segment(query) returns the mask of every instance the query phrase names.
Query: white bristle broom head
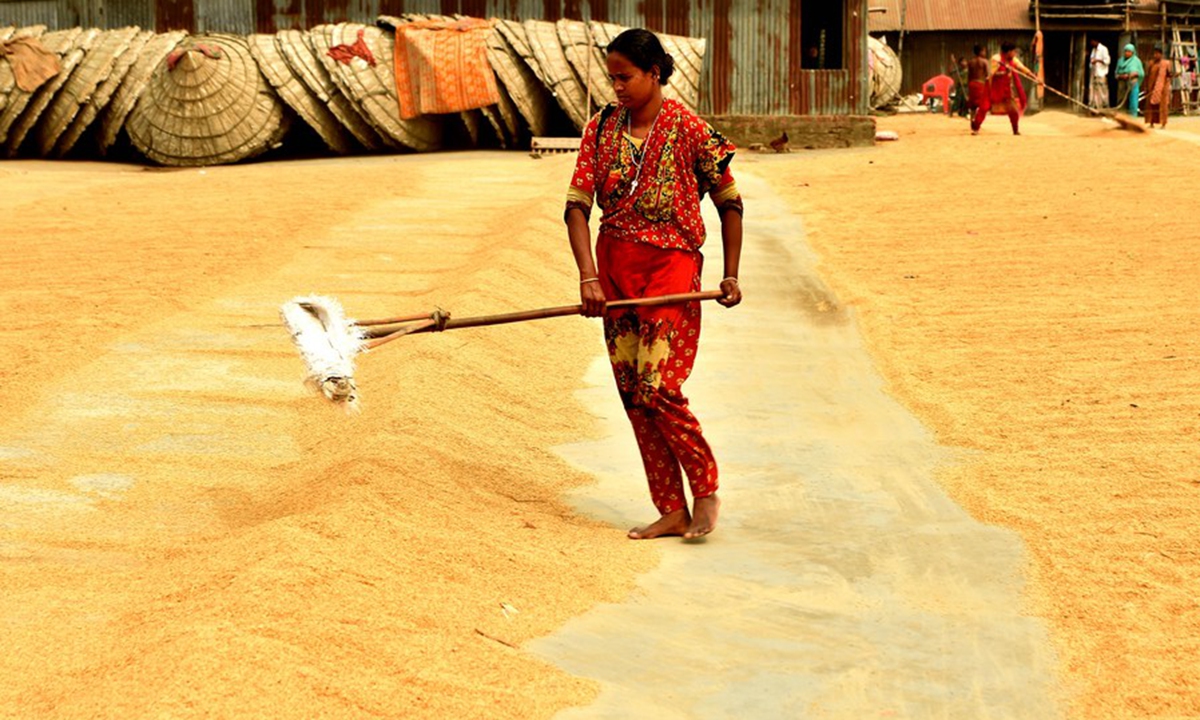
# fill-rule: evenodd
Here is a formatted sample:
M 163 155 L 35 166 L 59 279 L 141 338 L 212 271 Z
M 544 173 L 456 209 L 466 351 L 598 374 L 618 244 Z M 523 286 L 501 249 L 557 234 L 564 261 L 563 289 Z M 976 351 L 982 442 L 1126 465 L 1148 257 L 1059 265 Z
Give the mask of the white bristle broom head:
M 358 393 L 354 378 L 354 357 L 365 349 L 363 330 L 347 319 L 339 302 L 332 298 L 316 295 L 295 297 L 281 306 L 280 314 L 307 369 L 306 382 L 318 390 L 332 402 L 343 406 L 349 411 L 358 411 Z

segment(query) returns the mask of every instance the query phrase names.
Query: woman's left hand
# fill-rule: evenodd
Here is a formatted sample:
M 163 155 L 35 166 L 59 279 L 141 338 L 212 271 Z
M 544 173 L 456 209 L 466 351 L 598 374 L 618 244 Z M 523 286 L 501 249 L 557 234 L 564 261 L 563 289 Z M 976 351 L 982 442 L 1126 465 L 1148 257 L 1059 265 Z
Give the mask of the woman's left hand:
M 717 299 L 718 304 L 731 308 L 739 304 L 742 300 L 742 294 L 737 278 L 726 278 L 721 282 L 720 287 L 724 294 L 722 298 Z

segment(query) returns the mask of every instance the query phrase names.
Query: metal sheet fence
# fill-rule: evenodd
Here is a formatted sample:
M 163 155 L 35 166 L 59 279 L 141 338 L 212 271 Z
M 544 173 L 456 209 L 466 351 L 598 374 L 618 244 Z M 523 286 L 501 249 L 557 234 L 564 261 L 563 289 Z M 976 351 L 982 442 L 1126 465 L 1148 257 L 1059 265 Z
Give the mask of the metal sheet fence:
M 0 2 L 0 25 L 45 25 L 52 29 L 65 26 L 71 26 L 75 24 L 70 17 L 61 17 L 62 12 L 66 9 L 60 0 L 28 0 L 20 2 Z

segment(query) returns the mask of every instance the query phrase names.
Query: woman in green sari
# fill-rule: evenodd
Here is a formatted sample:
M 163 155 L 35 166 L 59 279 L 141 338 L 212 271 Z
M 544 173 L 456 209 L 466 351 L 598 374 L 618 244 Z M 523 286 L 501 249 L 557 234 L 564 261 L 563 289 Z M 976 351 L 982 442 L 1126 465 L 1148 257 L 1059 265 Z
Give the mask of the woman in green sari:
M 1129 114 L 1136 118 L 1139 113 L 1139 89 L 1145 74 L 1143 64 L 1136 54 L 1136 47 L 1132 43 L 1125 45 L 1123 55 L 1118 61 L 1116 68 L 1116 76 L 1118 80 L 1118 93 L 1121 98 L 1127 98 Z

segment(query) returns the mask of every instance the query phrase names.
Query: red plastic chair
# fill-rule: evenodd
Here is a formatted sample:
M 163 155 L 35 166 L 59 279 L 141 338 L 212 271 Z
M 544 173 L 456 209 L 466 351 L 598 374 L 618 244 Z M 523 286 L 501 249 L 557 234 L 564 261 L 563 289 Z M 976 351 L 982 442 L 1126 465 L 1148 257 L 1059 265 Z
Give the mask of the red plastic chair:
M 950 98 L 950 91 L 955 85 L 954 79 L 949 76 L 943 74 L 934 77 L 926 81 L 922 87 L 922 102 L 931 101 L 935 98 L 939 98 L 941 100 L 943 112 L 948 115 L 951 111 Z

